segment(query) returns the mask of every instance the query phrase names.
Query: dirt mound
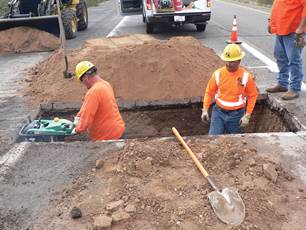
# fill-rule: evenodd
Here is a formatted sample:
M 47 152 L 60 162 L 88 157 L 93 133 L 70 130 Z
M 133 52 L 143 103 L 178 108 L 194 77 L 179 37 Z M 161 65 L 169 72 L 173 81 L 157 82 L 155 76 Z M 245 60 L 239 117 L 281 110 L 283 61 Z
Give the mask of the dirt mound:
M 217 219 L 207 199 L 207 194 L 213 190 L 197 169 L 184 150 L 177 141 L 167 140 L 145 140 L 129 141 L 123 150 L 116 153 L 111 153 L 103 159 L 104 163 L 101 169 L 89 173 L 87 177 L 82 179 L 78 178 L 72 187 L 63 191 L 61 198 L 52 202 L 48 211 L 52 211 L 44 224 L 44 229 L 92 229 L 99 216 L 106 218 L 112 218 L 112 229 L 232 229 L 299 229 L 306 224 L 304 216 L 306 209 L 306 196 L 298 183 L 277 164 L 269 159 L 256 154 L 256 149 L 248 149 L 247 142 L 253 142 L 251 138 L 238 143 L 225 137 L 216 139 L 191 139 L 187 142 L 218 183 L 224 186 L 237 188 L 246 206 L 246 217 L 242 225 L 237 227 L 227 226 Z M 276 168 L 278 176 L 276 182 L 267 179 L 263 170 L 264 165 L 270 165 Z M 69 212 L 75 206 L 81 209 L 83 217 L 77 221 L 71 219 Z M 36 224 L 33 229 L 40 229 L 41 224 Z
M 188 98 L 203 95 L 205 85 L 214 70 L 224 64 L 212 49 L 205 47 L 197 40 L 191 37 L 176 37 L 166 41 L 150 40 L 135 44 L 129 44 L 124 36 L 115 40 L 109 40 L 100 42 L 96 39 L 87 43 L 83 49 L 72 52 L 69 57 L 71 69 L 81 60 L 89 60 L 97 65 L 100 75 L 105 79 L 111 83 L 115 91 L 116 97 L 125 100 L 155 100 Z M 26 91 L 26 95 L 31 96 L 34 103 L 49 101 L 63 101 L 68 102 L 81 101 L 86 89 L 73 79 L 68 80 L 63 78 L 64 62 L 61 53 L 56 52 L 47 60 L 41 63 L 29 73 L 32 77 L 32 81 Z
M 16 27 L 0 32 L 0 53 L 22 53 L 33 52 L 52 51 L 60 47 L 60 40 L 55 36 L 46 32 L 32 28 L 28 27 Z

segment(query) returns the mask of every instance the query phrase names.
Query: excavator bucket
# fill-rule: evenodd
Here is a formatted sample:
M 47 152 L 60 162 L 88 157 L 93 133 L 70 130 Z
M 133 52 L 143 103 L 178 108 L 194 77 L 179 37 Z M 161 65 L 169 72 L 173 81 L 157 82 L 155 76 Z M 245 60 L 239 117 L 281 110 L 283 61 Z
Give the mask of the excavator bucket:
M 1 18 L 0 21 L 0 31 L 5 30 L 16 27 L 24 26 L 25 27 L 30 27 L 35 28 L 39 30 L 45 31 L 54 35 L 58 37 L 60 36 L 59 20 L 58 15 L 43 16 L 23 17 L 21 16 L 23 15 L 18 15 L 18 17 L 8 18 Z

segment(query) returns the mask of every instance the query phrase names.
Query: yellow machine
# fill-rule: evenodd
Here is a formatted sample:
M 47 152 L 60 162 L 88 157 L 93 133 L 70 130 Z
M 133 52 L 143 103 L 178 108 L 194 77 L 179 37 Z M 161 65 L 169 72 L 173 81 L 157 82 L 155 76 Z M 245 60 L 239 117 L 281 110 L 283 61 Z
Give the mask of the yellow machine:
M 0 22 L 0 30 L 4 30 L 20 26 L 24 26 L 33 27 L 53 34 L 59 37 L 60 33 L 58 8 L 60 9 L 61 19 L 65 33 L 66 38 L 69 39 L 76 37 L 76 32 L 87 29 L 88 25 L 88 15 L 87 8 L 85 0 L 12 0 L 8 3 L 9 11 L 5 15 L 1 17 Z

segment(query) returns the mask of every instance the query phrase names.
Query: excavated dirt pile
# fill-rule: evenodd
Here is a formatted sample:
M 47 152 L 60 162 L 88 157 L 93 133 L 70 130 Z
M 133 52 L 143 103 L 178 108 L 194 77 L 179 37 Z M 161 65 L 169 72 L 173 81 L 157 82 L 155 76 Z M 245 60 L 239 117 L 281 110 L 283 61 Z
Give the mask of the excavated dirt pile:
M 232 187 L 237 188 L 246 206 L 246 217 L 243 223 L 238 227 L 224 225 L 215 215 L 208 201 L 207 194 L 213 190 L 190 159 L 183 148 L 177 141 L 169 140 L 138 140 L 128 141 L 124 149 L 114 153 L 110 153 L 96 163 L 97 167 L 84 177 L 76 179 L 71 187 L 64 190 L 62 196 L 50 203 L 47 219 L 33 226 L 33 229 L 61 229 L 119 229 L 184 229 L 188 230 L 203 229 L 301 229 L 305 226 L 306 196 L 298 181 L 283 170 L 281 166 L 267 157 L 263 157 L 256 149 L 248 147 L 248 143 L 252 143 L 252 138 L 242 140 L 238 142 L 225 137 L 218 138 L 198 139 L 193 138 L 187 141 L 200 160 L 217 182 L 225 187 Z M 82 215 L 81 219 L 73 220 L 70 215 L 73 207 L 80 208 Z
M 188 98 L 203 95 L 204 88 L 213 71 L 217 68 L 223 65 L 223 63 L 212 49 L 205 47 L 197 40 L 191 37 L 177 37 L 164 41 L 159 41 L 151 38 L 144 41 L 144 39 L 136 41 L 128 37 L 121 37 L 109 39 L 97 39 L 87 42 L 84 47 L 80 50 L 73 51 L 69 56 L 71 71 L 80 60 L 87 60 L 91 61 L 97 65 L 100 75 L 112 84 L 117 98 L 124 100 L 166 100 Z M 26 91 L 26 95 L 30 96 L 33 103 L 58 101 L 59 102 L 80 102 L 86 90 L 85 87 L 77 83 L 75 79 L 63 79 L 64 62 L 61 52 L 56 52 L 49 58 L 30 71 L 31 78 L 31 82 Z
M 5 30 L 0 32 L 0 53 L 22 53 L 33 52 L 52 51 L 60 47 L 60 40 L 55 36 L 46 32 L 32 28 L 28 27 L 17 27 L 11 29 Z

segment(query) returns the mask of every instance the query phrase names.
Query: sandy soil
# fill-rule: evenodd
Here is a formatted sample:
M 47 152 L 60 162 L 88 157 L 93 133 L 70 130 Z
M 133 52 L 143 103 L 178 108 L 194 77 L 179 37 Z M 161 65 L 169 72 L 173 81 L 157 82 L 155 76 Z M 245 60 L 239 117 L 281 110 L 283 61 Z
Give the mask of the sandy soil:
M 22 53 L 33 52 L 52 51 L 58 49 L 60 46 L 60 40 L 55 36 L 44 31 L 41 31 L 33 28 L 27 27 L 18 27 L 5 30 L 0 32 L 0 53 Z
M 199 41 L 191 37 L 177 37 L 164 41 L 159 41 L 154 39 L 140 40 L 128 36 L 124 37 L 108 39 L 97 39 L 87 42 L 83 49 L 74 51 L 69 56 L 71 72 L 76 64 L 82 60 L 89 60 L 96 64 L 100 75 L 112 84 L 117 98 L 125 100 L 145 100 L 176 99 L 187 98 L 203 95 L 204 89 L 207 82 L 213 71 L 224 64 L 213 50 L 203 46 Z M 81 101 L 86 89 L 74 79 L 64 79 L 63 76 L 64 65 L 63 56 L 60 52 L 55 52 L 50 58 L 44 61 L 29 72 L 30 78 L 26 81 L 31 81 L 26 88 L 25 95 L 29 97 L 32 104 L 47 102 L 70 102 Z
M 216 217 L 207 199 L 207 194 L 213 190 L 199 172 L 177 141 L 169 140 L 130 140 L 123 150 L 109 154 L 103 158 L 104 163 L 101 169 L 95 169 L 83 178 L 77 178 L 71 187 L 65 189 L 59 198 L 50 203 L 47 218 L 34 225 L 33 229 L 59 229 L 94 229 L 96 218 L 102 215 L 112 218 L 112 229 L 232 229 L 301 229 L 305 226 L 306 198 L 304 190 L 295 179 L 283 170 L 281 166 L 266 157 L 260 156 L 255 149 L 248 148 L 248 143 L 252 143 L 252 138 L 244 139 L 237 143 L 226 137 L 221 137 L 217 139 L 210 138 L 202 139 L 191 138 L 187 142 L 210 173 L 223 187 L 236 187 L 246 206 L 246 217 L 243 223 L 237 227 L 225 225 Z M 275 184 L 263 174 L 263 164 L 269 164 L 276 167 L 278 176 Z M 70 216 L 70 210 L 74 207 L 80 208 L 82 215 L 81 219 L 73 220 Z M 121 213 L 121 220 L 116 217 L 117 213 Z M 110 208 L 114 201 L 120 203 Z

